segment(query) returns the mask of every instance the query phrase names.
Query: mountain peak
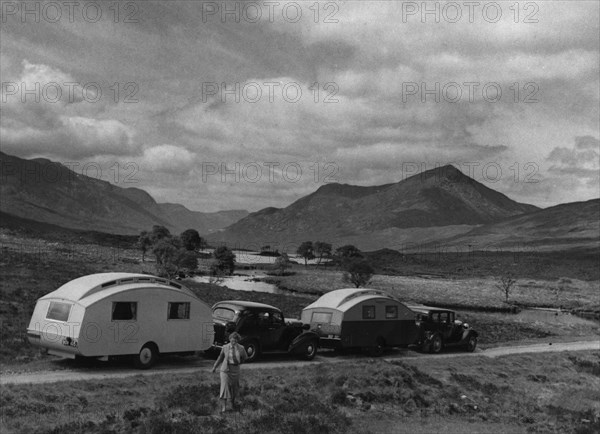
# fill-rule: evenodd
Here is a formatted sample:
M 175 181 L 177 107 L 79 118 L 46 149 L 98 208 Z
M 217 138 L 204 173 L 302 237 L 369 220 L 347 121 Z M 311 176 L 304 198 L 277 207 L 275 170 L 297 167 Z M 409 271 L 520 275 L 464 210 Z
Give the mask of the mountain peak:
M 464 180 L 465 178 L 472 179 L 470 178 L 452 164 L 448 164 L 443 166 L 439 166 L 416 175 L 414 176 L 420 176 L 422 180 L 428 179 L 434 177 L 437 181 L 446 180 L 455 182 L 459 180 Z

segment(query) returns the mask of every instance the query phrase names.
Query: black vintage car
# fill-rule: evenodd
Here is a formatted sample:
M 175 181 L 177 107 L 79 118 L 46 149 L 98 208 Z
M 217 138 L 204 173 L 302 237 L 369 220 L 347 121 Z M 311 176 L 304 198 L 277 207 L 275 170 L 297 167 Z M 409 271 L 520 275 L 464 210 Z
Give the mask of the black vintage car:
M 473 352 L 477 345 L 478 333 L 470 327 L 467 323 L 457 320 L 455 312 L 451 310 L 421 305 L 409 305 L 408 307 L 417 314 L 416 320 L 419 331 L 419 336 L 416 343 L 423 352 L 439 353 L 445 347 L 462 347 L 469 352 Z
M 217 302 L 213 307 L 213 319 L 215 335 L 213 349 L 219 349 L 228 342 L 228 335 L 234 331 L 239 333 L 242 338 L 240 342 L 245 348 L 248 355 L 248 362 L 255 361 L 263 352 L 286 352 L 295 354 L 306 360 L 312 360 L 316 355 L 319 341 L 319 337 L 315 332 L 308 331 L 309 325 L 303 325 L 300 321 L 285 319 L 281 311 L 275 307 L 260 303 L 245 301 L 230 301 Z

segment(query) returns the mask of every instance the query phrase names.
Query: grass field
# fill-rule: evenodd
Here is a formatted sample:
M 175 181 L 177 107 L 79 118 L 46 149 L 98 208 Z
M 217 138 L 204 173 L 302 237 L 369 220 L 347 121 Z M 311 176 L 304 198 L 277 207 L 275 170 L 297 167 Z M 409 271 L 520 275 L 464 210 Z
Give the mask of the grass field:
M 386 290 L 404 300 L 410 300 L 427 304 L 484 308 L 497 308 L 506 307 L 503 294 L 496 286 L 499 282 L 499 277 L 450 279 L 446 278 L 387 275 L 375 274 L 368 287 Z M 600 308 L 600 300 L 598 296 L 600 289 L 600 281 L 587 281 L 568 278 L 552 280 L 517 278 L 509 301 L 524 306 L 538 306 L 571 309 L 583 307 L 592 308 Z M 323 267 L 319 269 L 314 267 L 293 266 L 294 275 L 279 277 L 271 277 L 267 280 L 276 283 L 280 288 L 319 295 L 332 290 L 350 286 L 343 279 L 343 271 Z
M 591 434 L 600 430 L 600 355 L 596 351 L 510 356 L 494 359 L 475 357 L 446 359 L 442 362 L 434 357 L 403 361 L 366 360 L 304 367 L 252 369 L 242 369 L 240 410 L 223 416 L 217 415 L 219 382 L 217 375 L 205 370 L 189 375 L 163 375 L 37 385 L 9 385 L 4 387 L 0 403 L 2 410 L 0 421 L 3 433 L 47 433 L 70 432 L 103 433 L 216 433 L 235 432 L 258 433 L 374 433 L 381 432 L 410 433 L 470 433 L 491 432 L 520 433 L 530 432 Z

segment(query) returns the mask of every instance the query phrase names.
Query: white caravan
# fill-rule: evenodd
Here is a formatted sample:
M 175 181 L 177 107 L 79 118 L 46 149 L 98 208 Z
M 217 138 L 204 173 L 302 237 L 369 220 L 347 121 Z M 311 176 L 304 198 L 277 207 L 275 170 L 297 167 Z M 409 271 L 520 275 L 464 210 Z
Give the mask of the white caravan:
M 38 300 L 27 331 L 29 341 L 52 355 L 73 358 L 77 356 L 95 357 L 105 361 L 111 356 L 133 355 L 137 367 L 144 369 L 153 365 L 159 354 L 173 353 L 188 354 L 209 349 L 213 342 L 214 333 L 211 307 L 198 298 L 192 291 L 176 282 L 150 275 L 126 273 L 100 273 L 80 277 L 69 282 Z

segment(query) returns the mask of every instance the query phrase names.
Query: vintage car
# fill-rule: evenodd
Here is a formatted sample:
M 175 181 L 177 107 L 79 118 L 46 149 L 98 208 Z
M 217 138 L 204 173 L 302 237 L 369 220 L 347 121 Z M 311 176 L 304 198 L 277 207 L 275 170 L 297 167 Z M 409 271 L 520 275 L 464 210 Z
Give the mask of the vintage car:
M 298 320 L 285 319 L 282 313 L 278 308 L 265 304 L 246 301 L 234 301 L 230 300 L 216 303 L 213 307 L 214 339 L 213 350 L 219 349 L 228 342 L 228 335 L 234 331 L 239 333 L 242 338 L 240 342 L 245 348 L 248 355 L 247 363 L 256 360 L 261 353 L 272 352 L 285 352 L 295 354 L 306 360 L 312 360 L 316 355 L 320 337 L 312 331 L 308 331 L 309 327 Z
M 416 319 L 419 330 L 419 334 L 416 344 L 420 347 L 423 352 L 439 353 L 445 347 L 462 347 L 469 352 L 473 352 L 477 345 L 478 333 L 469 326 L 470 325 L 456 319 L 456 313 L 451 310 L 421 305 L 409 305 L 407 306 L 418 315 Z

